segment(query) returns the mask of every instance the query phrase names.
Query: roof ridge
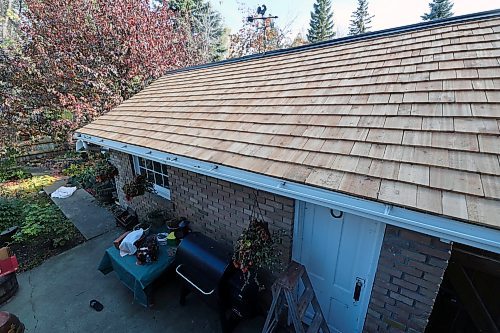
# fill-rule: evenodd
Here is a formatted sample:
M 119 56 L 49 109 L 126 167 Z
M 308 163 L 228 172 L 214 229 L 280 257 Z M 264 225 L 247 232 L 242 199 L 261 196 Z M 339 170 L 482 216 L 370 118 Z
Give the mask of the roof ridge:
M 445 26 L 457 23 L 481 20 L 491 18 L 500 17 L 500 9 L 493 10 L 469 14 L 425 22 L 421 22 L 414 24 L 375 31 L 353 36 L 349 36 L 311 44 L 261 53 L 230 59 L 198 65 L 191 66 L 173 70 L 167 71 L 165 75 L 185 72 L 231 64 L 279 55 L 287 54 L 306 50 L 310 50 L 357 41 L 362 41 L 382 37 L 393 35 L 401 33 L 418 31 L 430 28 Z

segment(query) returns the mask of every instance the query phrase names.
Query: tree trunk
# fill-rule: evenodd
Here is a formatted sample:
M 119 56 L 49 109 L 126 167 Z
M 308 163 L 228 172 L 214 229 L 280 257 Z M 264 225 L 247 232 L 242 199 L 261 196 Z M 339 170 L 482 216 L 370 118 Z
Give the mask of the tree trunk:
M 8 28 L 10 19 L 9 18 L 9 13 L 12 12 L 13 0 L 8 0 L 6 9 L 5 11 L 4 22 L 2 30 L 2 40 L 4 40 L 7 38 L 8 34 Z

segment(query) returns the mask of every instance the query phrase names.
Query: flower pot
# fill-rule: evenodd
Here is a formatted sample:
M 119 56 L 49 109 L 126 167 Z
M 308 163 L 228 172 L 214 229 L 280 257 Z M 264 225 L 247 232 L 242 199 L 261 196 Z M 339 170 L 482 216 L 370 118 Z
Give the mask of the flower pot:
M 178 230 L 178 229 L 187 227 L 189 223 L 185 218 L 181 217 L 179 218 L 175 218 L 168 221 L 167 222 L 167 226 L 168 230 L 173 231 Z
M 6 246 L 4 245 L 12 241 L 12 237 L 19 229 L 19 227 L 17 226 L 13 226 L 1 232 L 0 237 L 0 247 Z
M 147 214 L 147 219 L 149 223 L 150 224 L 155 227 L 160 227 L 164 225 L 166 218 L 166 211 L 162 210 L 154 210 Z

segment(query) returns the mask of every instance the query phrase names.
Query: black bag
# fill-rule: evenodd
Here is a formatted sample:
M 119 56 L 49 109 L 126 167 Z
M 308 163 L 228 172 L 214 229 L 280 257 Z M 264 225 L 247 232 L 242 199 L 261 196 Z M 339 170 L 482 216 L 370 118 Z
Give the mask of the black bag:
M 157 239 L 155 233 L 146 237 L 139 245 L 136 254 L 137 259 L 139 264 L 151 263 L 158 260 L 159 248 Z

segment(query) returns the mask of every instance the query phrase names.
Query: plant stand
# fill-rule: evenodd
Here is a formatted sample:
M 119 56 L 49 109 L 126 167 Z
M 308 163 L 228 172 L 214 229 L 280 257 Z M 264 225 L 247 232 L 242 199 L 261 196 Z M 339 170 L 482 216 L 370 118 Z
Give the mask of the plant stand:
M 108 181 L 101 184 L 96 185 L 95 188 L 96 198 L 101 202 L 106 203 L 110 203 L 114 202 L 114 199 L 113 194 L 116 190 L 115 186 L 114 185 L 111 181 Z
M 132 230 L 133 226 L 134 226 L 138 224 L 138 218 L 136 213 L 130 207 L 126 209 L 128 210 L 120 209 L 115 216 L 115 220 L 117 225 L 122 227 L 126 229 L 127 230 Z

